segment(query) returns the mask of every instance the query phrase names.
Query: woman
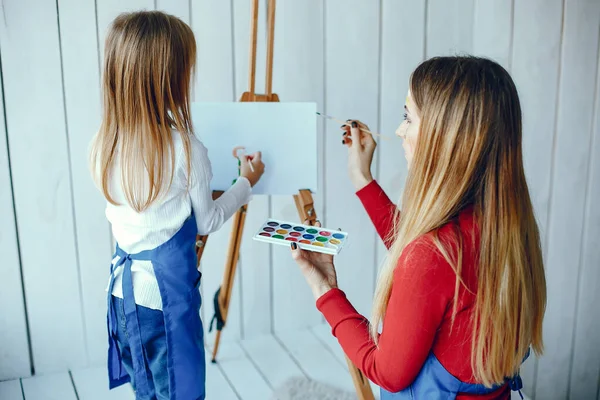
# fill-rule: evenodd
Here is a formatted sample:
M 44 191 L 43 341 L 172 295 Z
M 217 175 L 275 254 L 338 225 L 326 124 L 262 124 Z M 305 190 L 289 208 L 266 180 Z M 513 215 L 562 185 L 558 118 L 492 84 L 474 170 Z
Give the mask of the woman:
M 371 321 L 357 313 L 338 286 L 332 256 L 302 251 L 292 244 L 292 252 L 317 300 L 317 307 L 324 315 L 347 355 L 364 374 L 382 388 L 381 399 L 508 399 L 511 389 L 520 390 L 519 369 L 531 346 L 537 355 L 542 354 L 542 323 L 546 302 L 546 289 L 539 235 L 524 173 L 522 158 L 521 110 L 515 85 L 507 72 L 495 62 L 475 57 L 441 57 L 424 61 L 412 74 L 403 121 L 396 134 L 402 138 L 409 171 L 400 208 L 394 205 L 371 176 L 370 167 L 376 145 L 371 135 L 361 132 L 356 121 L 344 126 L 344 142 L 348 147 L 350 177 L 366 210 L 389 251 L 376 288 Z

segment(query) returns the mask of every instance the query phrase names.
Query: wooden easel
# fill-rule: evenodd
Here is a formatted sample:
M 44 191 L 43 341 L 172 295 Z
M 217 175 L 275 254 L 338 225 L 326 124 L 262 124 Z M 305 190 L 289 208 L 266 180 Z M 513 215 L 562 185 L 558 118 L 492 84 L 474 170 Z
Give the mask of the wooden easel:
M 251 0 L 252 7 L 251 9 L 249 67 L 249 90 L 243 93 L 240 99 L 241 102 L 279 102 L 279 96 L 272 92 L 272 81 L 274 42 L 275 8 L 276 0 L 268 0 L 266 69 L 265 94 L 255 94 L 255 87 L 257 38 L 258 20 L 258 0 Z M 244 205 L 234 214 L 233 224 L 223 277 L 222 284 L 215 296 L 214 302 L 217 321 L 217 331 L 212 354 L 212 362 L 215 364 L 222 331 L 226 323 L 237 265 L 242 236 L 248 205 Z M 301 189 L 298 194 L 293 196 L 300 219 L 304 224 L 311 225 L 315 224 L 317 217 L 311 192 L 306 189 Z M 375 400 L 368 379 L 346 358 L 348 366 L 359 400 Z M 197 256 L 199 265 L 209 235 L 199 236 L 197 238 Z M 223 192 L 213 192 L 213 199 L 218 198 Z

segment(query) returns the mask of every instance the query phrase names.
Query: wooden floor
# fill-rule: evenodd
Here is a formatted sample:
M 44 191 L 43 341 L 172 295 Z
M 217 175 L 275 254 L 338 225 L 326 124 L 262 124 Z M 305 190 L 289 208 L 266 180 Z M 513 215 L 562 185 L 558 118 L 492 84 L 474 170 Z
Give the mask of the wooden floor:
M 220 350 L 218 364 L 211 364 L 207 354 L 207 400 L 271 400 L 273 390 L 289 378 L 303 376 L 326 383 L 353 392 L 354 388 L 347 370 L 343 353 L 336 340 L 330 333 L 328 326 L 324 325 L 312 329 L 261 337 L 236 343 L 223 344 Z M 87 369 L 39 376 L 17 380 L 0 382 L 0 400 L 130 400 L 134 398 L 131 388 L 127 385 L 111 391 L 108 390 L 105 367 Z M 374 393 L 378 394 L 377 386 L 372 385 Z

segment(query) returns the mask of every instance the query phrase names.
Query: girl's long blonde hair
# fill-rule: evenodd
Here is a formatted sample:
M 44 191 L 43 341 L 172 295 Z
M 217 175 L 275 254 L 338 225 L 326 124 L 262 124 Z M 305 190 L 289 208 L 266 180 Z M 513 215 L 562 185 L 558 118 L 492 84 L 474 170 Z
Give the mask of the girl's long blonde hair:
M 114 20 L 106 37 L 102 85 L 103 99 L 103 116 L 100 130 L 93 141 L 90 156 L 91 169 L 94 179 L 108 201 L 113 204 L 117 204 L 109 192 L 112 165 L 117 156 L 121 165 L 121 181 L 128 204 L 138 212 L 144 211 L 169 188 L 173 180 L 175 157 L 171 128 L 180 132 L 186 156 L 188 172 L 190 168 L 190 137 L 193 133 L 190 111 L 190 88 L 196 57 L 196 45 L 193 33 L 189 26 L 176 17 L 157 11 L 124 13 Z
M 529 345 L 538 355 L 543 351 L 542 322 L 546 304 L 546 287 L 539 233 L 523 169 L 521 110 L 516 88 L 507 71 L 495 62 L 475 57 L 440 57 L 425 61 L 413 72 L 410 83 L 411 94 L 420 116 L 421 124 L 414 155 L 401 202 L 401 216 L 397 215 L 393 242 L 386 262 L 380 274 L 374 299 L 371 334 L 375 341 L 389 301 L 394 271 L 406 246 L 423 235 L 430 234 L 437 248 L 457 274 L 452 320 L 455 314 L 461 280 L 463 237 L 456 231 L 456 246 L 444 246 L 436 234 L 439 228 L 456 218 L 461 210 L 473 205 L 480 236 L 475 310 L 474 314 L 471 363 L 477 380 L 489 386 L 516 374 Z

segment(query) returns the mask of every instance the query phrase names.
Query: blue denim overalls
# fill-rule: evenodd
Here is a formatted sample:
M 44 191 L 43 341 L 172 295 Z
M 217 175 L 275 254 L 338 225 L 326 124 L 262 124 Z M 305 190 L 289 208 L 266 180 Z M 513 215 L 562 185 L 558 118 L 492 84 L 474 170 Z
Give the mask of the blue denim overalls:
M 410 386 L 400 392 L 394 393 L 381 389 L 380 396 L 380 400 L 406 400 L 410 399 L 423 400 L 451 400 L 455 399 L 458 393 L 477 395 L 483 395 L 491 393 L 499 389 L 503 384 L 487 388 L 482 384 L 474 384 L 462 382 L 447 371 L 442 365 L 431 351 L 420 372 Z M 512 391 L 520 391 L 522 384 L 521 377 L 517 374 L 512 378 L 507 380 Z M 523 361 L 530 355 L 528 350 Z
M 114 284 L 114 272 L 117 267 L 124 265 L 122 281 L 124 309 L 135 377 L 136 393 L 140 396 L 154 396 L 154 389 L 147 380 L 145 356 L 141 340 L 133 291 L 131 268 L 132 260 L 142 260 L 151 261 L 157 280 L 162 300 L 167 346 L 167 366 L 169 378 L 170 399 L 192 400 L 205 398 L 205 365 L 202 324 L 199 314 L 201 300 L 198 288 L 201 275 L 197 269 L 197 259 L 195 251 L 195 242 L 197 230 L 193 212 L 178 232 L 168 241 L 152 250 L 143 251 L 136 254 L 128 254 L 117 245 L 115 255 L 118 259 L 111 267 L 111 276 L 108 292 L 108 311 L 107 320 L 109 341 L 108 362 L 109 384 L 111 389 L 131 381 L 122 364 L 116 340 L 116 318 L 111 299 L 112 288 Z

